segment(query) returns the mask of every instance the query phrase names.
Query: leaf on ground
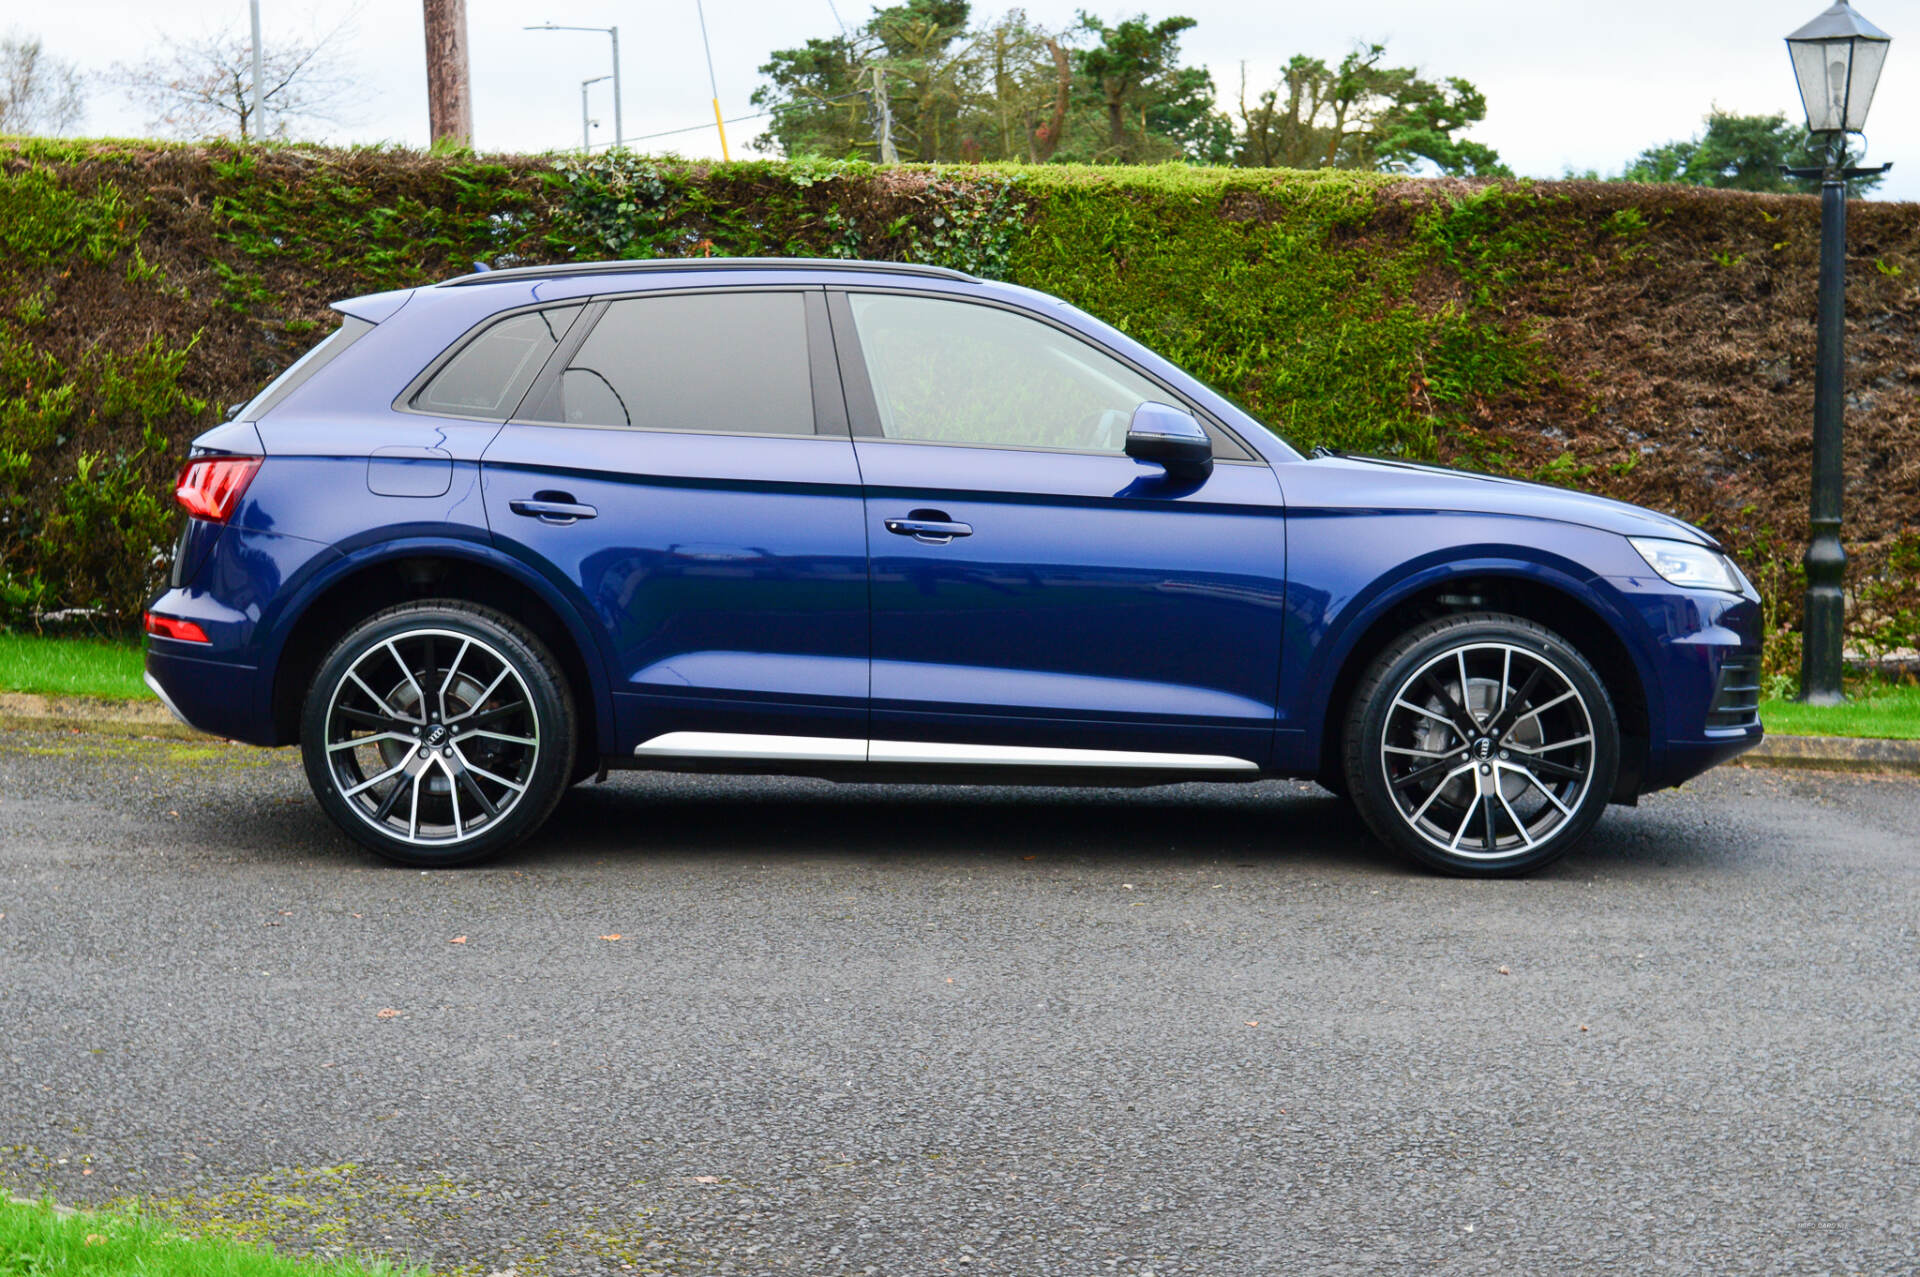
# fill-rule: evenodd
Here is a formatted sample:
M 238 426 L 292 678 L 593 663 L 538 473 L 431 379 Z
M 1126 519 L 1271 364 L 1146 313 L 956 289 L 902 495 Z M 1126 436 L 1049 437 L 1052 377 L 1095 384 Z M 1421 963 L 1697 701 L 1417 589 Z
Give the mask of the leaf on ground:
M 1511 975 L 1511 970 L 1505 965 L 1498 967 L 1497 974 L 1503 975 Z
M 450 939 L 449 943 L 454 944 L 463 944 L 467 943 L 468 937 L 465 935 L 460 935 Z
M 388 1007 L 380 1009 L 376 1014 L 378 1019 L 392 1019 L 400 1016 L 402 1012 L 395 1008 Z
M 694 1183 L 707 1184 L 717 1184 L 719 1181 L 719 1177 L 709 1175 L 693 1176 Z
M 615 933 L 600 936 L 600 940 L 612 942 L 621 940 L 623 937 L 621 933 Z

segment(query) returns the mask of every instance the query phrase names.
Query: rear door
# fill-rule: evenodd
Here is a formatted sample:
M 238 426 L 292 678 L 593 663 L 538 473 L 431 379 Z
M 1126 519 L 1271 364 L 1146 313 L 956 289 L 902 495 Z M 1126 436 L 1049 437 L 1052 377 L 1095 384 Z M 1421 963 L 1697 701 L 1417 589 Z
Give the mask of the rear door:
M 752 753 L 738 738 L 823 738 L 823 752 L 862 753 L 866 731 L 868 636 L 865 530 L 858 476 L 834 367 L 822 291 L 802 288 L 709 289 L 598 300 L 587 308 L 483 459 L 487 515 L 497 544 L 555 579 L 596 622 L 614 696 L 621 749 L 671 754 Z
M 1214 422 L 1215 468 L 1203 482 L 1172 480 L 1162 467 L 1123 455 L 1129 417 L 1142 401 L 1180 402 L 1168 388 L 1063 325 L 1029 312 L 979 301 L 874 290 L 829 293 L 866 494 L 873 600 L 873 759 L 881 761 L 1208 768 L 1224 757 L 1242 768 L 1265 764 L 1270 755 L 1280 656 L 1286 544 L 1281 496 L 1273 470 Z M 1091 748 L 1117 757 L 1080 758 Z

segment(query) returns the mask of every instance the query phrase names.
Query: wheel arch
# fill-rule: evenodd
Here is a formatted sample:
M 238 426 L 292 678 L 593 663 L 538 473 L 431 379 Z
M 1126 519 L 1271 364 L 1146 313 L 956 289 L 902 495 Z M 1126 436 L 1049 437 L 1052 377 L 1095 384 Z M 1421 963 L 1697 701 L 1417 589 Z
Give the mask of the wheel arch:
M 1613 699 L 1620 730 L 1620 767 L 1611 801 L 1633 803 L 1651 763 L 1650 692 L 1654 674 L 1622 634 L 1624 624 L 1620 613 L 1576 578 L 1540 565 L 1481 561 L 1460 563 L 1408 577 L 1372 600 L 1344 634 L 1322 719 L 1318 765 L 1321 777 L 1338 777 L 1348 705 L 1367 667 L 1395 638 L 1424 621 L 1451 614 L 1484 611 L 1503 612 L 1536 622 L 1555 632 L 1593 665 Z
M 549 647 L 575 691 L 581 750 L 595 760 L 612 751 L 613 718 L 603 656 L 575 605 L 545 580 L 511 559 L 469 542 L 436 540 L 383 544 L 339 560 L 310 582 L 275 627 L 281 641 L 266 666 L 271 669 L 269 711 L 277 745 L 297 740 L 301 707 L 309 681 L 328 651 L 356 622 L 392 604 L 438 597 L 456 598 L 497 609 L 526 625 Z

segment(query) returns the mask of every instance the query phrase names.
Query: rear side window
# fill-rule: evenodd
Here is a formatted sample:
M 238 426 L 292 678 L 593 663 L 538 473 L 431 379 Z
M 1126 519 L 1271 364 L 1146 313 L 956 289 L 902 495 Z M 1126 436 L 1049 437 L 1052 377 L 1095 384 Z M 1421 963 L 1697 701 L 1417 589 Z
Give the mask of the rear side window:
M 614 300 L 548 393 L 522 416 L 531 420 L 589 426 L 701 432 L 808 435 L 815 433 L 804 299 L 802 293 L 712 293 Z
M 234 420 L 257 421 L 271 411 L 376 325 L 352 316 L 345 316 L 338 328 L 267 385 L 257 396 L 234 415 Z
M 513 315 L 494 323 L 460 350 L 412 400 L 410 406 L 423 412 L 501 420 L 508 418 L 584 306 L 576 304 Z

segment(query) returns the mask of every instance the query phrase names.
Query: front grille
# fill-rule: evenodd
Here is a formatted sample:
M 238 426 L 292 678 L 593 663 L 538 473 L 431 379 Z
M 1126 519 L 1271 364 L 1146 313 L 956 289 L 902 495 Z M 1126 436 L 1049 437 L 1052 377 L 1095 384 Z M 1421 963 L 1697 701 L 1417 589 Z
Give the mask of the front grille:
M 1720 667 L 1714 696 L 1705 720 L 1707 729 L 1736 729 L 1750 727 L 1757 723 L 1760 694 L 1759 677 L 1760 660 L 1757 652 L 1737 652 L 1727 657 Z

